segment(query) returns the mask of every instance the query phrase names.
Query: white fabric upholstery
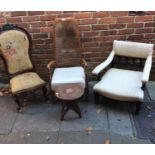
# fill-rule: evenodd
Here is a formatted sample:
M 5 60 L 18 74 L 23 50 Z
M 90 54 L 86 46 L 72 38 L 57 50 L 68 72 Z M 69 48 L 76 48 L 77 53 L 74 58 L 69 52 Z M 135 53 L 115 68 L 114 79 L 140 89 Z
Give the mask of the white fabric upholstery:
M 116 55 L 125 56 L 131 57 L 142 58 L 147 58 L 147 57 L 152 55 L 153 51 L 153 44 L 140 43 L 136 42 L 123 41 L 119 41 L 115 40 L 113 46 L 113 50 L 114 50 Z
M 112 51 L 106 60 L 95 68 L 92 72 L 93 74 L 97 75 L 111 63 L 113 59 L 115 54 L 114 55 L 114 51 Z
M 51 82 L 51 86 L 53 91 L 54 90 L 60 86 L 70 84 L 68 85 L 72 84 L 76 84 L 82 86 L 84 89 L 85 87 L 85 73 L 83 67 L 69 67 L 65 68 L 56 68 L 54 71 L 53 76 Z
M 97 92 L 104 96 L 117 100 L 126 101 L 143 101 L 144 95 L 142 88 L 141 90 L 142 84 L 142 80 L 141 82 L 142 76 L 142 72 L 126 70 L 121 69 L 111 68 L 105 73 L 100 82 L 99 82 L 95 85 L 93 89 Z
M 142 81 L 143 82 L 145 83 L 148 82 L 150 74 L 152 63 L 152 56 L 148 56 L 146 60 L 143 72 Z

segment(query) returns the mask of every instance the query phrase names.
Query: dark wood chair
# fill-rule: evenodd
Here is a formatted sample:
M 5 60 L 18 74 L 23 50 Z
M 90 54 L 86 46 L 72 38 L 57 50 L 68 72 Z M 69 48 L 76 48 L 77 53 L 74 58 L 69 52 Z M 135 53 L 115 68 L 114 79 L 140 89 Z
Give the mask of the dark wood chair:
M 51 93 L 53 98 L 53 102 L 60 101 L 62 104 L 61 120 L 65 119 L 64 118 L 65 113 L 70 109 L 71 109 L 78 113 L 81 118 L 81 113 L 76 102 L 76 100 L 77 100 L 83 97 L 87 100 L 88 98 L 88 83 L 87 79 L 86 70 L 87 64 L 82 55 L 82 51 L 80 39 L 80 31 L 79 33 L 78 25 L 76 20 L 72 18 L 67 18 L 65 19 L 57 19 L 54 24 L 54 54 L 55 60 L 50 62 L 47 66 L 48 69 L 51 82 Z
M 46 99 L 46 82 L 40 78 L 38 74 L 35 71 L 34 65 L 33 64 L 31 60 L 31 54 L 30 56 L 32 42 L 31 37 L 28 32 L 24 29 L 16 25 L 10 24 L 5 24 L 0 30 L 0 55 L 2 58 L 4 62 L 7 73 L 9 77 L 11 90 L 12 95 L 18 105 L 17 110 L 21 112 L 22 104 L 19 98 L 20 95 L 27 92 L 36 90 L 42 88 L 44 95 Z
M 126 41 L 119 41 L 115 40 L 113 45 L 113 49 L 108 58 L 94 69 L 92 72 L 93 74 L 98 76 L 99 81 L 94 87 L 94 92 L 96 103 L 100 102 L 99 101 L 99 96 L 103 96 L 107 98 L 112 100 L 116 100 L 124 102 L 136 103 L 136 109 L 135 113 L 138 114 L 140 109 L 141 104 L 143 103 L 144 97 L 144 91 L 145 85 L 149 80 L 150 72 L 152 64 L 153 44 L 142 43 Z M 107 72 L 103 72 L 106 68 Z

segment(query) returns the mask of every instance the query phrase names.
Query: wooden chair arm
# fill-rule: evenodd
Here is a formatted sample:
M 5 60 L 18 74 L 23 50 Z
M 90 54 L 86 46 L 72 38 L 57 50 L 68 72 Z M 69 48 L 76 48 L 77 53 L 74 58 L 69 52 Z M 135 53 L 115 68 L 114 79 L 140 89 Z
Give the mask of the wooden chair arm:
M 83 57 L 82 60 L 82 64 L 86 69 L 88 66 L 88 65 L 85 59 Z
M 51 61 L 47 64 L 47 69 L 49 69 L 50 70 L 54 65 L 55 67 L 56 61 L 53 60 Z

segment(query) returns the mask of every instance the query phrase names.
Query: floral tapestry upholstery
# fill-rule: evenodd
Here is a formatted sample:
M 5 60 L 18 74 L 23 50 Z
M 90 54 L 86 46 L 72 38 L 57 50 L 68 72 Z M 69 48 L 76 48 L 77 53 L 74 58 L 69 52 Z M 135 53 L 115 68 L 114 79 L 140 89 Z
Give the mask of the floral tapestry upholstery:
M 57 65 L 58 66 L 76 66 L 80 64 L 81 58 L 81 50 L 80 39 L 79 34 L 78 25 L 75 19 L 70 19 L 65 18 L 67 19 L 58 19 L 55 21 L 54 30 L 55 28 L 54 35 L 54 39 L 55 37 L 54 43 L 55 53 L 55 57 Z
M 14 93 L 18 93 L 18 92 L 27 90 L 32 89 L 34 88 L 45 84 L 45 81 L 42 80 L 39 76 L 39 75 L 33 72 L 29 72 L 27 73 L 21 74 L 16 76 L 10 80 L 11 92 Z
M 10 74 L 15 74 L 15 73 L 31 69 L 33 68 L 33 66 L 30 60 L 28 52 L 29 52 L 29 40 L 26 34 L 26 33 L 23 32 L 18 30 L 9 30 L 0 34 L 0 53 L 6 61 L 7 65 L 8 71 Z

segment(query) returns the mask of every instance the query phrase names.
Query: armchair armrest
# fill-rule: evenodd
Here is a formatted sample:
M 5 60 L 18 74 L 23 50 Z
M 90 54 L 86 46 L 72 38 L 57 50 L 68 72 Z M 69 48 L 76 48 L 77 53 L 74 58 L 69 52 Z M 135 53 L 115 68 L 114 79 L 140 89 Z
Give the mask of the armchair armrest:
M 152 56 L 148 56 L 147 58 L 144 66 L 142 78 L 142 82 L 144 83 L 148 82 L 150 74 L 152 63 Z
M 88 67 L 88 65 L 85 59 L 83 57 L 82 60 L 81 59 L 83 67 L 86 68 Z
M 111 63 L 113 59 L 115 54 L 114 51 L 112 51 L 106 60 L 96 67 L 95 68 L 92 72 L 93 74 L 97 75 Z
M 47 64 L 47 69 L 49 69 L 50 70 L 54 65 L 55 67 L 56 61 L 53 60 L 51 61 Z

